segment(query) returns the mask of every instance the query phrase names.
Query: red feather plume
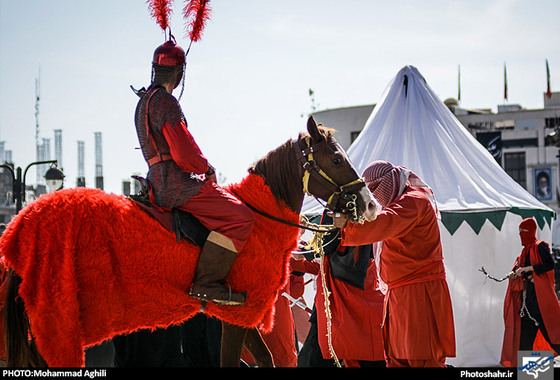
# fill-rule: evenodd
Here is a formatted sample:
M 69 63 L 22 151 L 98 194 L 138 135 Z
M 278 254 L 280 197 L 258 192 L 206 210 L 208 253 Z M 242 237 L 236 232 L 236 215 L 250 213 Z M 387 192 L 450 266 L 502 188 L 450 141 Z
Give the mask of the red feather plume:
M 190 0 L 184 8 L 183 11 L 183 15 L 186 23 L 189 22 L 186 26 L 187 34 L 192 42 L 196 42 L 202 37 L 202 33 L 206 23 L 206 21 L 210 19 L 210 13 L 211 9 L 208 3 L 211 0 Z
M 147 1 L 150 12 L 152 16 L 164 31 L 168 28 L 169 24 L 169 18 L 172 12 L 171 5 L 174 0 L 149 0 Z

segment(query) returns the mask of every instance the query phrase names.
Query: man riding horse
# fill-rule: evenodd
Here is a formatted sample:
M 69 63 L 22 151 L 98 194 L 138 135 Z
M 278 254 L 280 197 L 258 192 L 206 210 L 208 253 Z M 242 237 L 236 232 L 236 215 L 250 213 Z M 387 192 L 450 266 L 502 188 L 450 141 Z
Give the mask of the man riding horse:
M 147 177 L 150 187 L 150 201 L 155 207 L 163 210 L 178 209 L 189 212 L 211 231 L 201 251 L 192 288 L 189 293 L 193 298 L 228 305 L 242 305 L 246 298 L 245 292 L 233 293 L 226 287 L 228 274 L 237 254 L 245 244 L 253 225 L 254 215 L 241 201 L 217 185 L 214 169 L 204 156 L 187 127 L 187 123 L 178 101 L 171 93 L 183 81 L 184 87 L 185 51 L 177 45 L 170 34 L 170 39 L 156 49 L 153 56 L 151 85 L 145 90 L 140 90 L 138 94 L 141 98 L 137 106 L 135 116 L 136 129 L 143 155 L 149 167 Z

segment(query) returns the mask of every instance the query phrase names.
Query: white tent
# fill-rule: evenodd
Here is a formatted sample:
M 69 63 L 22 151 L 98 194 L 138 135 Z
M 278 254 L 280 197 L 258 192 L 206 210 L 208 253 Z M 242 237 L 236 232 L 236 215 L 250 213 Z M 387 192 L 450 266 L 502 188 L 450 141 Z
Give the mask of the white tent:
M 479 270 L 482 266 L 495 277 L 502 277 L 510 270 L 521 249 L 518 231 L 519 222 L 525 217 L 534 216 L 539 225 L 538 237 L 550 243 L 554 212 L 536 199 L 518 184 L 503 170 L 492 156 L 462 125 L 428 85 L 417 69 L 407 65 L 393 78 L 366 123 L 361 133 L 348 150 L 349 157 L 360 173 L 374 160 L 384 160 L 408 167 L 420 176 L 434 191 L 442 217 L 440 225 L 447 277 L 453 304 L 457 345 L 457 358 L 448 359 L 448 364 L 456 366 L 499 366 L 503 333 L 503 302 L 507 282 L 498 283 L 486 278 Z M 302 210 L 307 214 L 321 212 L 322 208 L 312 199 L 307 199 Z

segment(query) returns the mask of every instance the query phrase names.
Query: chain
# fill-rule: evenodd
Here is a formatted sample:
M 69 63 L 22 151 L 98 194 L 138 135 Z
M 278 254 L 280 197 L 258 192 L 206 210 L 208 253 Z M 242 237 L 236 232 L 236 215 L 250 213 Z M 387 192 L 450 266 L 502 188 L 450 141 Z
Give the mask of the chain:
M 524 317 L 526 312 L 526 314 L 535 324 L 535 326 L 539 326 L 539 324 L 537 320 L 531 316 L 528 309 L 526 305 L 526 296 L 527 290 L 524 288 L 522 295 L 522 305 L 519 312 L 520 317 Z
M 507 274 L 503 277 L 498 279 L 498 278 L 493 277 L 488 274 L 484 267 L 482 267 L 478 270 L 480 271 L 484 274 L 485 274 L 487 278 L 491 279 L 497 282 L 501 282 L 509 278 L 510 276 L 514 274 L 514 272 L 512 271 Z
M 526 293 L 527 291 L 525 287 L 522 293 L 522 305 L 519 311 L 519 313 L 520 317 L 524 317 L 526 314 L 535 324 L 535 326 L 539 326 L 539 324 L 537 320 L 530 315 L 529 311 L 526 305 Z M 478 270 L 483 273 L 489 278 L 497 282 L 501 282 L 507 279 L 512 275 L 515 273 L 512 271 L 510 272 L 505 276 L 501 278 L 496 278 L 489 275 L 484 268 L 483 266 L 482 268 Z

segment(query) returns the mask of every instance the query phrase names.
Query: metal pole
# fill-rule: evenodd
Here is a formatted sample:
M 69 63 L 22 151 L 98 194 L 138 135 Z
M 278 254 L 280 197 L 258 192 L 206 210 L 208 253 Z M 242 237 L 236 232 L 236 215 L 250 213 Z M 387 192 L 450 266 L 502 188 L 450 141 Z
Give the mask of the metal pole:
M 26 188 L 25 181 L 27 172 L 30 167 L 34 165 L 45 164 L 57 164 L 57 160 L 49 160 L 47 161 L 42 161 L 34 162 L 28 165 L 22 175 L 22 171 L 21 167 L 17 167 L 15 173 L 12 167 L 4 164 L 0 165 L 0 168 L 7 168 L 12 176 L 13 186 L 13 195 L 16 205 L 16 215 L 22 209 L 23 203 L 25 199 L 25 194 Z
M 21 179 L 21 168 L 18 167 L 20 178 L 19 176 L 20 181 L 21 191 L 20 208 L 18 209 L 16 204 L 16 213 L 20 210 L 22 205 L 21 203 L 25 201 L 26 197 L 26 176 L 27 172 L 31 166 L 45 164 L 57 164 L 57 160 L 49 160 L 45 161 L 39 161 L 30 163 L 25 169 L 23 173 L 23 179 Z
M 14 195 L 16 202 L 16 213 L 17 215 L 22 208 L 23 201 L 22 198 L 22 193 L 23 195 L 25 190 L 22 191 L 22 187 L 25 188 L 22 185 L 22 171 L 21 167 L 17 167 L 16 172 L 16 176 L 14 184 Z

